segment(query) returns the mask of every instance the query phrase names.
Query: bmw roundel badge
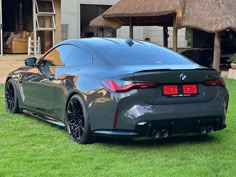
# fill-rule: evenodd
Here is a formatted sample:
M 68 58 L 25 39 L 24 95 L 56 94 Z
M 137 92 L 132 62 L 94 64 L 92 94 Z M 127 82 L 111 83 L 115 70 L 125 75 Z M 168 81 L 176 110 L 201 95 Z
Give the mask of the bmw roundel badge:
M 185 73 L 182 73 L 180 76 L 181 81 L 186 81 L 187 79 L 187 77 Z

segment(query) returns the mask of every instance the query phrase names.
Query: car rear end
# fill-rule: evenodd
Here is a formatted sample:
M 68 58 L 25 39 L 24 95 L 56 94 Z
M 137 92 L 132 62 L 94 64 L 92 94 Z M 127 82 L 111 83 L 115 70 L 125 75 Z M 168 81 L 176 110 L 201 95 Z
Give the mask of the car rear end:
M 229 96 L 224 82 L 216 70 L 202 67 L 172 52 L 158 48 L 158 52 L 164 52 L 158 57 L 155 56 L 153 60 L 148 60 L 153 56 L 146 54 L 146 59 L 141 55 L 135 55 L 135 60 L 127 64 L 127 60 L 119 67 L 125 69 L 130 73 L 125 75 L 118 75 L 113 78 L 108 78 L 101 81 L 103 85 L 113 96 L 117 103 L 115 112 L 112 116 L 114 126 L 105 131 L 95 131 L 95 133 L 108 134 L 110 135 L 151 137 L 155 139 L 168 137 L 173 135 L 194 133 L 201 134 L 211 133 L 214 131 L 225 129 L 226 125 L 225 121 Z M 144 59 L 143 64 L 137 61 L 139 56 Z M 130 59 L 133 54 L 129 54 Z M 144 51 L 145 54 L 145 46 Z
M 204 134 L 223 129 L 226 127 L 225 119 L 227 110 L 228 100 L 228 93 L 224 81 L 220 78 L 215 70 L 207 70 L 201 70 L 151 71 L 136 72 L 133 76 L 133 80 L 128 84 L 127 78 L 124 82 L 123 80 L 124 85 L 117 85 L 123 83 L 119 80 L 109 80 L 103 81 L 104 86 L 113 92 L 118 101 L 116 114 L 114 116 L 113 131 L 130 131 L 135 133 L 139 136 L 146 136 L 156 138 L 166 137 L 170 135 L 189 133 L 197 133 Z

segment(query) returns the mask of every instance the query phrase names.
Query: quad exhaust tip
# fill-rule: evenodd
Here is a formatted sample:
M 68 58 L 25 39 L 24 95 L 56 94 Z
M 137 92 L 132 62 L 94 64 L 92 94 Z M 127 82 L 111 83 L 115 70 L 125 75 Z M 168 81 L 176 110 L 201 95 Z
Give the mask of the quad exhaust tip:
M 213 133 L 214 131 L 214 126 L 213 125 L 210 125 L 206 126 L 201 126 L 200 131 L 201 134 L 203 135 L 209 133 Z
M 155 139 L 159 139 L 160 137 L 160 131 L 158 130 L 153 130 L 152 134 L 152 138 Z
M 163 129 L 162 131 L 161 129 L 161 137 L 166 138 L 169 136 L 169 131 L 167 129 Z
M 202 135 L 207 134 L 207 127 L 205 126 L 201 126 L 200 131 L 200 132 Z
M 209 125 L 207 128 L 207 132 L 209 133 L 213 133 L 214 131 L 214 126 L 213 125 Z
M 153 130 L 152 134 L 152 138 L 156 140 L 157 139 L 163 138 L 167 138 L 169 135 L 169 131 L 167 129 L 163 129 L 159 131 L 160 130 L 154 129 L 156 130 Z

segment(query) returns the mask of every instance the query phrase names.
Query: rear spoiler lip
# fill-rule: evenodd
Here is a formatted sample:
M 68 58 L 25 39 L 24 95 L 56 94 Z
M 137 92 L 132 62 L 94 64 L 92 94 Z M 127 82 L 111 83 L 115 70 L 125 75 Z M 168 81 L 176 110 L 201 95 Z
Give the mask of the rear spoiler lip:
M 133 72 L 135 73 L 150 72 L 167 71 L 184 71 L 182 72 L 187 71 L 194 70 L 209 71 L 216 71 L 216 72 L 218 71 L 212 68 L 207 68 L 203 67 L 205 68 L 195 68 L 191 69 L 193 68 L 189 69 L 154 69 L 144 70 Z

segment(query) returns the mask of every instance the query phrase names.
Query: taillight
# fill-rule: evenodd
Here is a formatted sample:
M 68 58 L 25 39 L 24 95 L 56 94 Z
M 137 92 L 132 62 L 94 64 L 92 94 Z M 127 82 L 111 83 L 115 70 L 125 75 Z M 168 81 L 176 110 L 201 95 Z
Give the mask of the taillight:
M 205 85 L 214 86 L 221 86 L 225 87 L 226 85 L 224 81 L 222 80 L 212 80 L 214 81 L 209 81 L 205 82 Z
M 123 92 L 128 91 L 133 89 L 142 88 L 149 88 L 157 86 L 155 85 L 157 84 L 149 83 L 131 83 L 127 85 L 121 86 L 117 85 L 117 83 L 113 80 L 103 80 L 102 83 L 105 87 L 112 91 L 117 92 Z

